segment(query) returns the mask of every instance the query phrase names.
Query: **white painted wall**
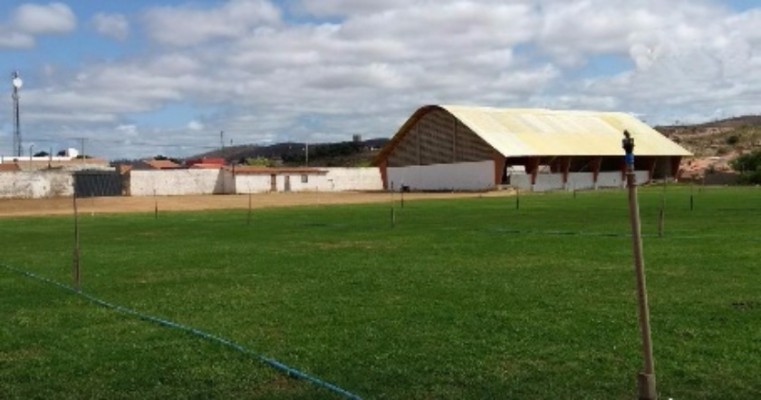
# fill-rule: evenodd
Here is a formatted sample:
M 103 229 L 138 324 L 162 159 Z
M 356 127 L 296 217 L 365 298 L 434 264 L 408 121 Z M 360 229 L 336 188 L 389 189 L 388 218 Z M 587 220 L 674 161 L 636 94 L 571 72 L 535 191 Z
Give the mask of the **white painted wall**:
M 553 173 L 551 174 L 538 174 L 536 178 L 535 184 L 532 191 L 542 192 L 541 191 L 564 190 L 563 174 Z
M 530 176 L 524 173 L 514 173 L 510 175 L 510 185 L 515 188 L 522 190 L 531 190 Z
M 641 185 L 649 182 L 650 181 L 649 176 L 649 171 L 635 171 L 635 181 L 637 185 Z
M 130 171 L 130 196 L 147 196 L 155 194 L 160 195 L 181 195 L 212 194 L 235 193 L 235 182 L 230 171 L 222 169 L 178 169 L 174 170 L 160 170 Z
M 575 190 L 583 190 L 590 189 L 594 188 L 594 174 L 591 172 L 579 172 L 575 173 L 569 173 L 568 180 L 568 184 L 566 190 L 572 191 Z
M 625 185 L 625 178 L 622 178 L 621 172 L 617 171 L 612 172 L 600 172 L 598 175 L 597 184 L 596 182 L 597 188 L 623 188 Z
M 63 171 L 15 171 L 13 172 L 0 172 L 0 198 L 39 198 L 73 196 L 73 177 L 71 173 Z
M 294 192 L 311 191 L 328 191 L 330 190 L 326 185 L 325 174 L 307 174 L 306 178 L 306 182 L 302 182 L 302 175 L 300 174 L 292 173 L 287 175 L 290 180 L 290 191 Z M 286 176 L 278 176 L 283 182 L 283 187 Z
M 486 190 L 494 188 L 494 161 L 488 160 L 484 161 L 449 164 L 439 164 L 419 166 L 393 167 L 387 168 L 387 176 L 389 187 L 397 190 L 403 185 L 409 186 L 413 190 Z
M 383 183 L 379 167 L 369 167 L 367 168 L 325 168 L 328 172 L 317 181 L 319 191 L 379 191 L 383 190 Z
M 626 188 L 626 177 L 622 176 L 621 172 L 600 172 L 598 178 L 597 187 L 602 188 L 609 188 L 611 187 Z M 649 172 L 645 170 L 637 170 L 635 173 L 635 181 L 638 186 L 649 182 Z
M 270 175 L 266 174 L 237 174 L 235 177 L 235 183 L 236 193 L 256 193 L 269 192 L 271 181 Z
M 318 168 L 324 172 L 317 174 L 307 174 L 307 182 L 302 182 L 302 173 L 281 173 L 276 175 L 277 190 L 281 192 L 285 190 L 286 175 L 290 181 L 290 191 L 294 192 L 309 191 L 321 192 L 342 191 L 378 191 L 384 189 L 379 168 Z M 271 174 L 239 174 L 235 176 L 236 193 L 250 193 L 269 192 L 271 187 Z
M 598 175 L 598 180 L 595 186 L 593 173 L 589 172 L 575 173 L 569 173 L 568 178 L 568 182 L 565 186 L 562 181 L 563 177 L 562 173 L 544 174 L 537 174 L 536 183 L 532 186 L 530 183 L 530 176 L 526 174 L 512 174 L 510 180 L 512 186 L 522 190 L 540 191 L 565 190 L 571 191 L 575 189 L 580 190 L 603 188 L 621 188 L 625 187 L 625 179 L 622 180 L 620 171 L 612 172 L 600 172 Z M 637 184 L 643 184 L 648 182 L 649 171 L 635 171 L 635 177 Z

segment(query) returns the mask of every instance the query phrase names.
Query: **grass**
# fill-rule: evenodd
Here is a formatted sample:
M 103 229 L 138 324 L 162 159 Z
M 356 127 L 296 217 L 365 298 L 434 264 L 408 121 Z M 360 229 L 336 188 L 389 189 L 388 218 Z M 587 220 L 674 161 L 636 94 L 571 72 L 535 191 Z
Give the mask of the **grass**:
M 403 210 L 396 204 L 396 226 L 391 228 L 388 204 L 257 210 L 248 226 L 245 210 L 192 213 L 109 215 L 81 216 L 83 287 L 89 293 L 116 303 L 220 335 L 370 399 L 556 398 L 629 399 L 635 396 L 634 377 L 641 367 L 626 196 L 623 191 L 522 195 L 518 211 L 512 197 L 406 202 Z M 672 186 L 666 190 L 665 235 L 657 238 L 657 217 L 663 194 L 661 187 L 641 188 L 640 197 L 658 389 L 664 399 L 749 399 L 761 395 L 761 263 L 761 192 L 756 188 L 692 188 Z M 229 348 L 93 305 L 80 297 L 0 268 L 0 398 L 331 398 L 331 393 L 302 381 L 290 379 Z M 1 261 L 66 283 L 70 280 L 72 233 L 71 217 L 0 219 Z

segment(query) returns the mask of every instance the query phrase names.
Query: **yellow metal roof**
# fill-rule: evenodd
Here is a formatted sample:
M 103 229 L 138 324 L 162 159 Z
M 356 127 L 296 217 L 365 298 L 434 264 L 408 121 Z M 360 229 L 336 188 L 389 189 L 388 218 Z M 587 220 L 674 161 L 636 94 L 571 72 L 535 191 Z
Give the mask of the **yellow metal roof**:
M 636 118 L 626 113 L 612 112 L 535 109 L 510 109 L 448 105 L 443 105 L 439 107 L 449 112 L 495 149 L 506 157 L 531 156 L 571 156 L 575 155 L 602 156 L 615 156 L 624 155 L 621 143 L 624 130 L 628 130 L 635 141 L 634 156 L 690 156 L 691 153 Z M 421 109 L 429 108 L 428 112 L 435 107 L 428 106 Z

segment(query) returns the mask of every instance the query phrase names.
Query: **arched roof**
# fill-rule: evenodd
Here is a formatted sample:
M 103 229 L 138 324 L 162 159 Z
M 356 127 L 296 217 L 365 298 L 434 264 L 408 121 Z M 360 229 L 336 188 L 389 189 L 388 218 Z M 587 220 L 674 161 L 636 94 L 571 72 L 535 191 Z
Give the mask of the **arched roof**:
M 500 108 L 447 105 L 428 105 L 420 108 L 408 119 L 376 158 L 377 163 L 385 159 L 418 121 L 430 112 L 437 109 L 446 111 L 470 129 L 498 152 L 506 157 L 559 156 L 623 156 L 623 151 L 621 144 L 624 130 L 628 130 L 635 141 L 634 156 L 689 156 L 691 153 L 628 113 L 568 110 Z

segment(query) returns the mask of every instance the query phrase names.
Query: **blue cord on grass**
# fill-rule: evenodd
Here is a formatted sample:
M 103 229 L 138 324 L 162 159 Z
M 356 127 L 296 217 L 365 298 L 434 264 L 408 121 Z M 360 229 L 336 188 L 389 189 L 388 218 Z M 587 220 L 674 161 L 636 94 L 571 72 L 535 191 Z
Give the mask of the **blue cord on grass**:
M 157 317 L 141 313 L 132 309 L 105 301 L 82 291 L 78 291 L 74 288 L 32 272 L 16 268 L 0 263 L 1 266 L 8 270 L 42 282 L 50 284 L 79 295 L 93 303 L 129 315 L 166 327 L 181 330 L 203 338 L 210 341 L 219 343 L 234 349 L 240 352 L 254 357 L 263 363 L 274 369 L 284 373 L 290 377 L 304 380 L 331 391 L 348 399 L 355 400 L 362 400 L 359 396 L 328 382 L 289 366 L 269 357 L 257 353 L 231 340 L 185 325 Z

